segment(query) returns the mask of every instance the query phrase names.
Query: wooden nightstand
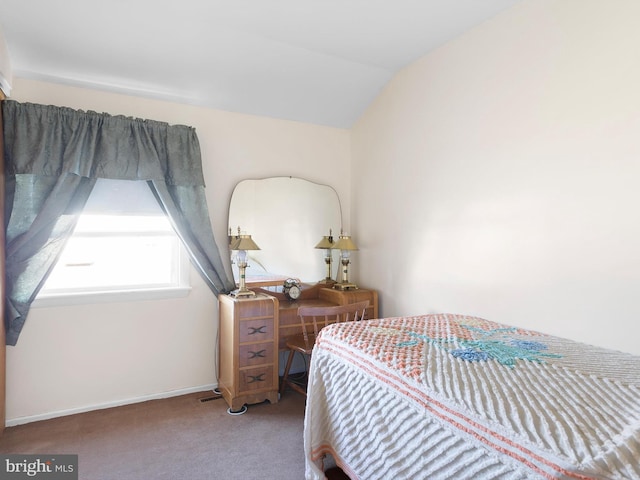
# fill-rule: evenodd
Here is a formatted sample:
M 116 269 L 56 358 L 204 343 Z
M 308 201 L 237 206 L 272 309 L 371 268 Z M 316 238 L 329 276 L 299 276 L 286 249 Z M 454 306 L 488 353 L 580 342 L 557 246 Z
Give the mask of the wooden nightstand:
M 245 405 L 259 403 L 268 400 L 273 404 L 278 401 L 278 299 L 264 294 L 258 294 L 254 297 L 236 298 L 226 295 L 219 295 L 220 321 L 220 368 L 219 389 L 230 408 L 228 413 L 244 413 Z

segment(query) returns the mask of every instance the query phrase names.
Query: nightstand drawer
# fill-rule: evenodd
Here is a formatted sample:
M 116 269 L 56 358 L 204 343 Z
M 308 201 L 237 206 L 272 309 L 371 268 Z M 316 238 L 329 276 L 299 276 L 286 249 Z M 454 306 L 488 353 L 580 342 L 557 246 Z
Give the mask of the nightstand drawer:
M 243 345 L 239 345 L 239 367 L 245 367 L 273 363 L 274 355 L 274 341 L 262 343 Z
M 239 323 L 239 343 L 258 342 L 274 339 L 274 323 L 273 318 L 262 318 L 264 319 L 242 320 Z
M 273 377 L 274 379 L 274 366 L 272 365 L 246 369 L 239 371 L 239 392 L 244 392 L 256 390 L 268 389 L 274 387 Z

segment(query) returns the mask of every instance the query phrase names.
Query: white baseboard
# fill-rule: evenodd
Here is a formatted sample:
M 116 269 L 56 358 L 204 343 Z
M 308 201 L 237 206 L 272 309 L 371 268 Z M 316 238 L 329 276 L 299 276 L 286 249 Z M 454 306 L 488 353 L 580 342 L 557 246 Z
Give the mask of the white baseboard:
M 120 406 L 154 400 L 173 397 L 188 394 L 207 391 L 211 391 L 219 385 L 211 384 L 164 392 L 162 392 L 148 395 L 87 406 L 35 415 L 15 418 L 6 420 L 5 426 L 10 427 L 18 425 L 70 415 Z

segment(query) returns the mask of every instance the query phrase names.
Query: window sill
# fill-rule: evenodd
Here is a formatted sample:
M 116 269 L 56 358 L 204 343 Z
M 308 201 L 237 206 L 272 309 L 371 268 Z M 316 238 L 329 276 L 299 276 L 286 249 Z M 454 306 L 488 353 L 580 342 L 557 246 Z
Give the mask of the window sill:
M 155 300 L 173 298 L 180 298 L 188 296 L 191 290 L 191 286 L 182 286 L 178 287 L 171 287 L 128 290 L 105 291 L 99 292 L 52 294 L 43 295 L 36 298 L 32 304 L 32 308 L 40 308 L 89 304 L 126 302 L 146 300 Z

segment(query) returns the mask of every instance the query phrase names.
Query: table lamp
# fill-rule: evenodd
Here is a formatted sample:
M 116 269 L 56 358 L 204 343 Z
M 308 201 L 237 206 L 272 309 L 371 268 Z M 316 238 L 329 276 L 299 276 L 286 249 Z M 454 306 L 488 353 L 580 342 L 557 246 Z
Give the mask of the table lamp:
M 238 266 L 239 274 L 239 284 L 238 289 L 231 291 L 230 295 L 237 297 L 251 297 L 256 295 L 255 293 L 247 288 L 245 280 L 246 274 L 246 269 L 248 265 L 247 258 L 247 250 L 260 250 L 256 243 L 252 240 L 251 235 L 241 234 L 239 226 L 238 229 L 238 235 L 230 246 L 231 250 L 237 251 L 235 258 Z
M 322 240 L 314 247 L 317 249 L 324 249 L 324 260 L 327 267 L 327 272 L 326 277 L 322 280 L 317 283 L 321 284 L 330 285 L 335 283 L 335 280 L 332 279 L 332 250 L 334 247 L 334 241 L 331 229 L 330 230 L 329 236 L 323 236 Z
M 333 248 L 340 250 L 340 256 L 342 268 L 340 282 L 334 284 L 333 288 L 340 290 L 344 290 L 357 289 L 358 287 L 353 283 L 349 282 L 349 275 L 348 271 L 350 260 L 350 251 L 359 250 L 349 235 L 345 235 L 341 234 L 338 241 L 335 244 Z

